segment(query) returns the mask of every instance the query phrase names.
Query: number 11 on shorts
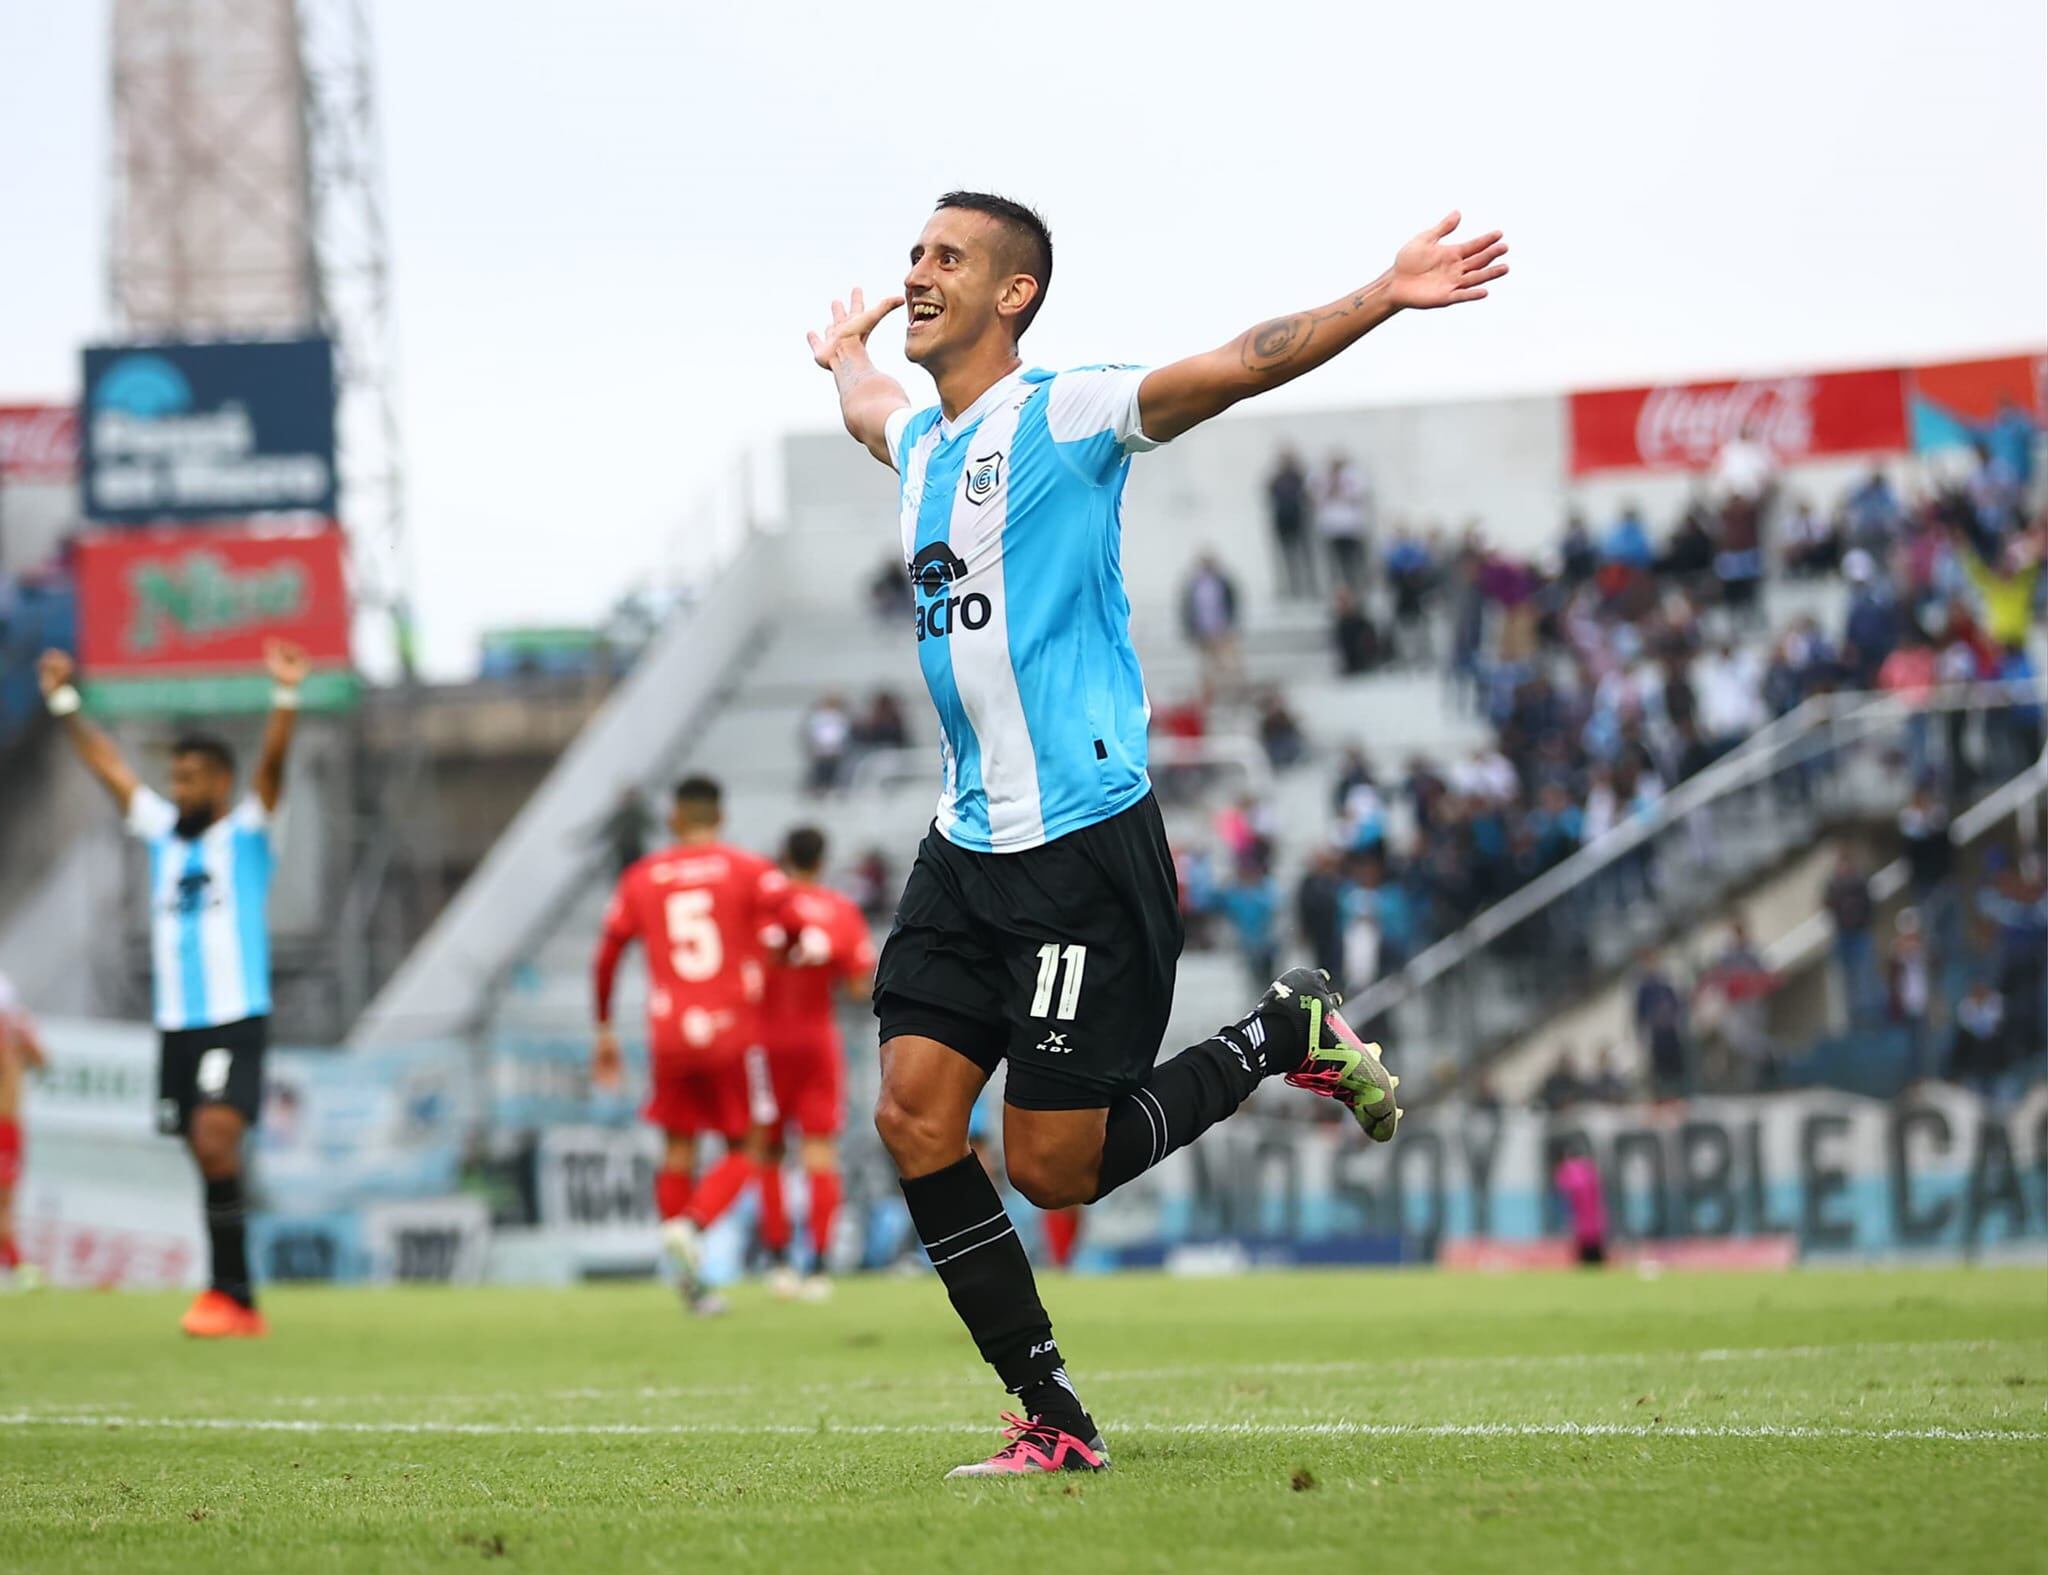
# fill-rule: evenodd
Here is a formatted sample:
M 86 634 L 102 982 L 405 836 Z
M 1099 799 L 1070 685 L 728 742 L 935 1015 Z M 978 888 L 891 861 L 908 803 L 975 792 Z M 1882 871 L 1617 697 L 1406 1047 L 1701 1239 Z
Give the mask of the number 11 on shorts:
M 1063 948 L 1057 943 L 1047 943 L 1038 950 L 1039 965 L 1034 995 L 1029 1016 L 1044 1018 L 1051 1014 L 1059 1020 L 1072 1021 L 1076 1015 L 1087 955 L 1085 945 L 1071 944 Z M 1057 1010 L 1053 1012 L 1053 998 L 1056 985 L 1060 987 Z M 1064 980 L 1060 980 L 1062 956 L 1065 963 Z

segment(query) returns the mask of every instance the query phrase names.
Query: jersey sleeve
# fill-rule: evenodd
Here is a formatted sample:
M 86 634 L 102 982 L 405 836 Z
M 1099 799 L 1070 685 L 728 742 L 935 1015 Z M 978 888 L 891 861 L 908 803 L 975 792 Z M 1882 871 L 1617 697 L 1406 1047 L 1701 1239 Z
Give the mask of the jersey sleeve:
M 167 835 L 177 826 L 178 816 L 176 810 L 164 797 L 148 786 L 138 784 L 131 794 L 124 824 L 130 834 L 145 840 Z
M 1106 365 L 1063 372 L 1052 378 L 1047 393 L 1047 425 L 1056 450 L 1071 468 L 1099 485 L 1113 479 L 1129 455 L 1161 446 L 1142 431 L 1139 392 L 1149 368 Z
M 849 902 L 841 910 L 842 931 L 840 964 L 843 977 L 853 981 L 864 980 L 874 973 L 877 962 L 876 952 L 866 918 Z
M 900 474 L 903 468 L 904 440 L 914 414 L 910 406 L 905 405 L 892 412 L 885 420 L 885 441 L 892 465 Z
M 262 834 L 267 839 L 272 827 L 271 815 L 256 795 L 250 794 L 239 802 L 230 815 L 231 824 L 239 830 Z

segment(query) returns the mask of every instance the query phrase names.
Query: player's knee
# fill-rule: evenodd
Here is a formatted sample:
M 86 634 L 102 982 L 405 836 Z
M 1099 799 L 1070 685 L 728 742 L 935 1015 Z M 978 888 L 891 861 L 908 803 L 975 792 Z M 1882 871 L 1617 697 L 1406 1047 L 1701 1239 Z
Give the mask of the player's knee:
M 904 1174 L 919 1174 L 942 1166 L 958 1155 L 947 1154 L 948 1134 L 945 1123 L 928 1112 L 905 1103 L 885 1087 L 878 1100 L 874 1119 L 876 1130 L 888 1152 Z
M 1082 1176 L 1076 1168 L 1051 1156 L 1026 1151 L 1011 1152 L 1006 1157 L 1006 1168 L 1011 1183 L 1022 1196 L 1036 1207 L 1047 1210 L 1066 1208 L 1090 1202 L 1094 1196 L 1096 1179 L 1093 1174 Z

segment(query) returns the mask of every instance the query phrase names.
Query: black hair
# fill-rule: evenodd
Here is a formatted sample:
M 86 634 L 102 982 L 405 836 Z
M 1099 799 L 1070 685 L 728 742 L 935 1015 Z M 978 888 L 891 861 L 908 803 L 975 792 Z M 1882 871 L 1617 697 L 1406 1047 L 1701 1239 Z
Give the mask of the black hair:
M 717 818 L 722 811 L 722 790 L 718 782 L 710 777 L 699 774 L 683 778 L 675 787 L 674 797 L 677 807 L 691 813 L 697 818 Z
M 212 735 L 194 733 L 179 736 L 172 744 L 170 752 L 172 756 L 197 755 L 231 776 L 235 773 L 236 767 L 233 751 L 224 740 Z
M 783 855 L 784 862 L 794 870 L 815 871 L 822 867 L 825 859 L 826 839 L 822 831 L 812 826 L 799 826 L 790 831 L 785 840 Z
M 1014 320 L 1014 337 L 1019 340 L 1030 326 L 1049 291 L 1053 267 L 1053 248 L 1051 234 L 1043 218 L 1029 206 L 995 194 L 955 189 L 940 196 L 934 210 L 960 209 L 984 214 L 997 220 L 1011 236 L 1013 271 L 1030 275 L 1037 282 L 1037 293 Z

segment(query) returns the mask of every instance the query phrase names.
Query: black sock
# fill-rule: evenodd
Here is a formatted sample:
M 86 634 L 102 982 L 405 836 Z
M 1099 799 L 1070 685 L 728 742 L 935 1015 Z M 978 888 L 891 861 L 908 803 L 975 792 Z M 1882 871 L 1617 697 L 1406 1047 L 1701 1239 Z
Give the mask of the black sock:
M 1029 1411 L 1086 1440 L 1094 1437 L 1095 1428 L 1066 1378 L 1064 1367 L 1023 1246 L 980 1160 L 971 1154 L 939 1172 L 900 1182 L 913 1223 L 958 1315 L 984 1358 Z
M 1267 1075 L 1293 1070 L 1295 1062 L 1268 1064 L 1269 1052 L 1284 1060 L 1300 1052 L 1284 1047 L 1256 1014 L 1155 1067 L 1145 1087 L 1114 1102 L 1108 1110 L 1103 1155 L 1098 1177 L 1097 1199 L 1135 1178 L 1236 1111 Z
M 247 1307 L 255 1306 L 246 1252 L 246 1211 L 240 1174 L 205 1181 L 206 1219 L 211 1249 L 212 1287 Z

